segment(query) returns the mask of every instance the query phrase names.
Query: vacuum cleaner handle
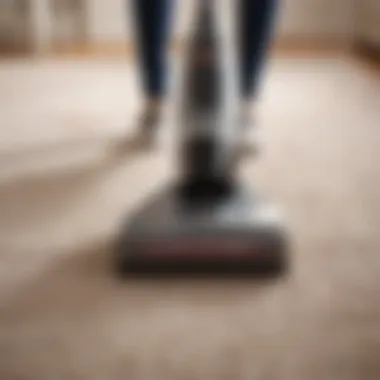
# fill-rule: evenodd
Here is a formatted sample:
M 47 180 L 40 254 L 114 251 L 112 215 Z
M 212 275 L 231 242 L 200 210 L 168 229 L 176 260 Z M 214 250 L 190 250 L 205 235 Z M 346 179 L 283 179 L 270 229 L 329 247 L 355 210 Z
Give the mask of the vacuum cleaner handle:
M 181 148 L 184 180 L 190 183 L 199 182 L 229 182 L 232 177 L 232 168 L 234 161 L 236 128 L 233 107 L 233 93 L 234 86 L 231 82 L 234 76 L 233 62 L 233 52 L 227 49 L 227 44 L 223 40 L 217 13 L 215 0 L 199 0 L 194 27 L 188 42 L 185 64 L 181 111 L 181 129 L 182 144 Z

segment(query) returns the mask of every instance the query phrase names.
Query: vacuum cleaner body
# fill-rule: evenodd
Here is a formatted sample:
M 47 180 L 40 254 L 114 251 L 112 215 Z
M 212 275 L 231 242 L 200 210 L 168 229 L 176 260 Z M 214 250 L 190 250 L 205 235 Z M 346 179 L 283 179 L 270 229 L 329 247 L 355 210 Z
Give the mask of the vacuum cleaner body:
M 228 50 L 219 30 L 214 3 L 210 0 L 199 1 L 197 21 L 191 37 L 187 53 L 180 111 L 180 130 L 181 142 L 179 148 L 181 167 L 181 174 L 177 181 L 152 199 L 144 206 L 123 226 L 121 244 L 118 253 L 118 267 L 122 273 L 145 273 L 224 272 L 239 273 L 260 271 L 282 273 L 287 264 L 287 242 L 283 225 L 275 209 L 238 183 L 235 176 L 237 159 L 239 129 L 236 112 L 237 97 L 233 54 Z

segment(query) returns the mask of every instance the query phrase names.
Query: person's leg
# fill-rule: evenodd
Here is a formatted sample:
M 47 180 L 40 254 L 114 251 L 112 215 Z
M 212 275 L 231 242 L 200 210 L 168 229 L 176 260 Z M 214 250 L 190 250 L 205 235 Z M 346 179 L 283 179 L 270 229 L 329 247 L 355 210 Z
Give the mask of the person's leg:
M 168 86 L 168 47 L 170 36 L 171 23 L 174 0 L 133 0 L 134 13 L 135 19 L 137 46 L 137 50 L 140 67 L 142 85 L 146 104 L 145 104 L 142 117 L 143 126 L 150 128 L 157 123 L 161 113 L 162 104 L 167 94 Z
M 277 12 L 278 0 L 239 0 L 238 19 L 239 62 L 240 66 L 240 92 L 243 104 L 243 123 L 247 124 L 251 124 L 255 106 L 255 102 L 259 95 L 261 80 L 263 69 L 274 30 L 274 26 Z

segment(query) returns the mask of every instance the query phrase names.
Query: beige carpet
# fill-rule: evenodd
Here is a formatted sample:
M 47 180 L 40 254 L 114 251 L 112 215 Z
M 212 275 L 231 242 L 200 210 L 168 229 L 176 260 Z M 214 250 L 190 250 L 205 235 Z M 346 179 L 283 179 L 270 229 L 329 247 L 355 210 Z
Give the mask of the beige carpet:
M 279 282 L 235 281 L 118 281 L 112 271 L 111 244 L 121 218 L 138 202 L 170 175 L 170 142 L 157 152 L 120 155 L 113 151 L 108 141 L 132 126 L 139 99 L 134 96 L 136 83 L 132 69 L 123 62 L 82 63 L 68 62 L 1 63 L 0 68 L 0 135 L 0 379 L 5 380 L 151 380 L 241 380 L 378 380 L 380 376 L 380 124 L 380 81 L 356 63 L 338 57 L 327 60 L 285 60 L 272 62 L 267 78 L 260 115 L 265 145 L 262 157 L 257 163 L 246 162 L 241 174 L 251 185 L 256 181 L 261 190 L 282 207 L 288 219 L 293 238 L 293 267 L 290 277 Z

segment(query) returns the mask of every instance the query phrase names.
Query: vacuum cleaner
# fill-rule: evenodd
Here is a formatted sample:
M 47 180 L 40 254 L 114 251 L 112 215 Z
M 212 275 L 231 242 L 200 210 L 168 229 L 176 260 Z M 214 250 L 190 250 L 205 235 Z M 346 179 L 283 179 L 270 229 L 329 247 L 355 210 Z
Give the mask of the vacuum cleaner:
M 214 0 L 201 0 L 197 2 L 196 21 L 188 43 L 183 74 L 182 96 L 179 114 L 179 138 L 178 161 L 180 165 L 180 173 L 174 181 L 155 195 L 130 218 L 123 225 L 117 251 L 117 269 L 122 274 L 247 273 L 265 273 L 282 274 L 288 267 L 288 242 L 286 230 L 276 210 L 239 182 L 236 175 L 239 158 L 240 128 L 237 117 L 237 104 L 234 57 L 222 34 Z

